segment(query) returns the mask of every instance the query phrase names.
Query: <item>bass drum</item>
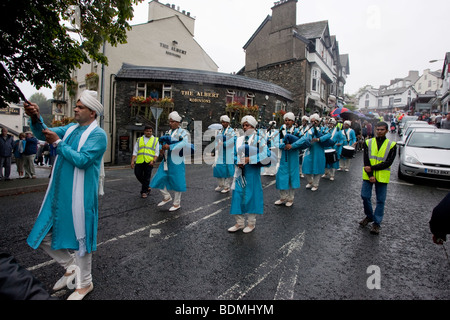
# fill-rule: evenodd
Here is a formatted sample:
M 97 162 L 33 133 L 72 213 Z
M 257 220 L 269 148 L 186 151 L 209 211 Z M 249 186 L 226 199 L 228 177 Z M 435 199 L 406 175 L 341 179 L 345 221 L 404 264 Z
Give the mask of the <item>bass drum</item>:
M 341 156 L 345 158 L 353 158 L 355 153 L 355 148 L 350 146 L 343 146 L 342 153 L 341 151 Z
M 331 164 L 339 160 L 337 158 L 337 153 L 335 149 L 326 149 L 325 152 L 326 162 L 327 164 Z

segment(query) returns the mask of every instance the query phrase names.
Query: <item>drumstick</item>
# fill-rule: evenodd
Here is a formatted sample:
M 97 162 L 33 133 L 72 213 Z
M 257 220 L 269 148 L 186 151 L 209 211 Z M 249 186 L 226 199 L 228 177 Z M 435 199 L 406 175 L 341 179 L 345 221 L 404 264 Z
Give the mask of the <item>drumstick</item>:
M 3 70 L 2 70 L 6 77 L 13 85 L 17 92 L 24 102 L 25 102 L 30 105 L 32 104 L 28 101 L 23 93 L 17 85 L 13 80 L 3 64 L 1 64 Z M 42 123 L 36 114 L 34 117 L 36 121 L 40 124 L 42 124 Z

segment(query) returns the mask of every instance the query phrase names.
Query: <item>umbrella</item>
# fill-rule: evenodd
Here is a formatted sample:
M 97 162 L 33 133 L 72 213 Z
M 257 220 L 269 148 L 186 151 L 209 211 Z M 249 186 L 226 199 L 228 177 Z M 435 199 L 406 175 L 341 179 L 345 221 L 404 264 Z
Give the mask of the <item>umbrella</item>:
M 356 120 L 360 118 L 355 112 L 348 110 L 350 111 L 345 111 L 340 113 L 340 117 L 343 119 L 348 120 L 352 120 L 350 121 Z
M 214 123 L 210 125 L 209 124 L 208 129 L 215 130 L 220 130 L 222 129 L 222 125 L 219 123 Z
M 340 108 L 335 108 L 335 109 L 331 111 L 329 115 L 333 117 L 337 117 L 338 116 L 343 112 L 349 111 L 349 109 L 342 107 Z

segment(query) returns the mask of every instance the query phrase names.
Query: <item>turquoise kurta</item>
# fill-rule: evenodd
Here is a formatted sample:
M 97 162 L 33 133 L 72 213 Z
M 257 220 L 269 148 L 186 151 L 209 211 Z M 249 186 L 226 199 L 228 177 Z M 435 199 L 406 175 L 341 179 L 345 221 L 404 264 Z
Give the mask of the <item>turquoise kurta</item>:
M 342 146 L 344 138 L 340 131 L 337 127 L 335 127 L 328 132 L 331 134 L 330 140 L 334 141 L 334 146 L 326 147 L 325 150 L 328 149 L 335 149 L 336 151 L 338 161 L 335 162 L 331 164 L 326 163 L 326 168 L 330 168 L 339 169 L 339 160 L 341 156 Z
M 343 139 L 343 146 L 351 146 L 357 141 L 355 131 L 351 128 L 347 128 L 349 129 L 345 129 L 341 130 L 341 132 Z M 345 159 L 344 157 L 341 158 Z
M 315 132 L 314 127 L 305 134 L 313 138 L 319 138 L 321 141 L 312 143 L 305 153 L 303 161 L 302 170 L 302 174 L 324 174 L 326 162 L 323 143 L 329 140 L 332 134 L 328 133 L 324 134 L 323 129 L 319 128 Z
M 217 156 L 217 160 L 213 169 L 213 176 L 216 178 L 229 178 L 233 177 L 234 173 L 234 156 L 236 152 L 236 136 L 234 130 L 229 127 L 225 130 L 222 129 L 216 137 L 215 141 Z M 222 148 L 218 148 L 217 145 L 219 141 L 223 141 Z
M 36 249 L 48 232 L 52 229 L 52 250 L 65 249 L 79 250 L 79 246 L 76 238 L 72 213 L 72 192 L 75 167 L 85 170 L 84 183 L 84 196 L 86 243 L 86 251 L 90 253 L 96 250 L 97 242 L 98 207 L 98 195 L 100 168 L 107 145 L 107 137 L 105 131 L 98 126 L 92 131 L 78 153 L 77 149 L 81 136 L 88 126 L 82 126 L 75 129 L 65 141 L 61 141 L 57 148 L 57 159 L 53 167 L 52 180 L 49 186 L 38 217 L 32 230 L 26 241 L 32 248 Z M 45 136 L 41 133 L 42 128 L 39 124 L 30 126 L 37 139 L 45 140 Z M 49 128 L 63 138 L 68 128 L 73 125 L 73 123 L 63 127 Z
M 233 184 L 232 201 L 231 203 L 230 214 L 243 214 L 247 213 L 256 214 L 263 214 L 263 210 L 264 206 L 263 201 L 263 192 L 261 180 L 261 169 L 263 165 L 268 165 L 272 161 L 277 161 L 271 157 L 273 157 L 266 145 L 265 139 L 260 136 L 254 135 L 254 139 L 250 138 L 252 140 L 249 144 L 253 150 L 256 150 L 257 141 L 261 141 L 258 143 L 262 150 L 262 152 L 258 154 L 255 152 L 250 152 L 250 163 L 246 164 L 243 170 L 236 166 L 235 178 Z M 239 160 L 239 148 L 244 145 L 244 135 L 238 138 L 236 143 L 238 152 L 237 164 Z M 243 181 L 241 174 L 242 173 L 245 180 L 245 184 L 242 183 Z
M 280 139 L 278 146 L 281 151 L 281 156 L 279 161 L 279 167 L 276 176 L 276 189 L 280 190 L 284 190 L 295 189 L 300 188 L 300 180 L 299 171 L 300 167 L 299 160 L 300 151 L 307 148 L 310 144 L 311 137 L 304 135 L 293 143 L 291 143 L 292 148 L 289 150 L 284 150 L 285 146 L 284 140 Z M 294 129 L 290 134 L 299 134 L 298 129 Z M 284 129 L 282 126 L 282 130 Z
M 183 154 L 189 154 L 190 148 L 188 141 L 188 136 L 187 131 L 179 127 L 178 129 L 169 131 L 168 135 L 170 135 L 171 139 L 174 143 L 170 144 L 170 150 L 168 150 L 168 156 L 159 166 L 157 171 L 150 184 L 150 188 L 162 189 L 166 188 L 168 191 L 186 192 L 185 168 L 185 162 L 184 155 L 180 155 L 180 152 L 185 149 Z M 165 150 L 160 150 L 160 154 L 164 154 Z M 166 164 L 168 170 L 164 170 L 165 164 Z M 164 139 L 161 138 L 160 141 Z

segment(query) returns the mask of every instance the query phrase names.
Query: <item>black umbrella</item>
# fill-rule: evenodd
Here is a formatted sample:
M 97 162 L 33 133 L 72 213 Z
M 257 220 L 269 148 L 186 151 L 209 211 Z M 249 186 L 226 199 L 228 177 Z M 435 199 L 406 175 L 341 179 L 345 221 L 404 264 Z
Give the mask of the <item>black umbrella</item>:
M 352 120 L 350 121 L 357 120 L 360 118 L 357 114 L 352 111 L 348 110 L 350 111 L 347 111 L 340 113 L 340 117 L 346 120 Z

